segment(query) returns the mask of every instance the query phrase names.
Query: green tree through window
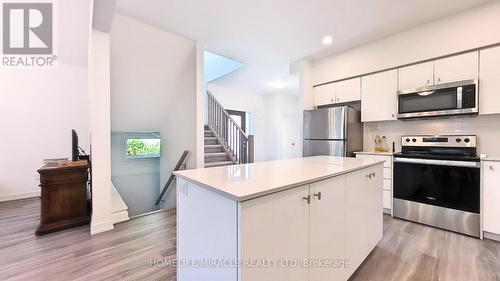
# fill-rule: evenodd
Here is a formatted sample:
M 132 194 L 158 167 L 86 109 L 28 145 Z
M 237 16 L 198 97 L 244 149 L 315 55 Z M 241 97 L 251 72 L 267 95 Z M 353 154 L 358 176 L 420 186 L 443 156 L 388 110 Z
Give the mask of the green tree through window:
M 159 139 L 127 139 L 127 156 L 132 158 L 151 157 L 160 157 L 160 152 L 161 140 Z

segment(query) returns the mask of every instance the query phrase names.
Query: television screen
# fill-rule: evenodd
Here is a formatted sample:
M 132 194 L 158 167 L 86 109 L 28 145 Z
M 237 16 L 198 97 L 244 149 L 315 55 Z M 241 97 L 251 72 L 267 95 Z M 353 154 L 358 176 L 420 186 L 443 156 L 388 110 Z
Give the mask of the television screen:
M 161 138 L 150 138 L 146 139 L 136 138 L 126 138 L 126 154 L 127 158 L 155 158 L 160 157 L 161 151 Z

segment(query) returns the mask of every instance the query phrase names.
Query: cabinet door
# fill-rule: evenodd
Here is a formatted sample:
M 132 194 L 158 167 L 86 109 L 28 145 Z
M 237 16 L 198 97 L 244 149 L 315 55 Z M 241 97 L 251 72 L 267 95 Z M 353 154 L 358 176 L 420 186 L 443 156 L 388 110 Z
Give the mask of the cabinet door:
M 392 70 L 363 77 L 362 80 L 361 116 L 362 122 L 396 120 L 397 118 L 397 76 L 398 78 L 397 70 Z
M 314 89 L 314 93 L 316 106 L 331 104 L 335 103 L 335 84 L 333 83 L 315 87 Z
M 343 81 L 336 83 L 336 91 L 335 89 L 336 97 L 336 103 L 342 103 L 360 100 L 361 98 L 361 78 L 356 78 Z
M 493 114 L 500 113 L 500 47 L 486 49 L 481 51 L 480 60 L 480 67 L 479 108 L 480 114 Z
M 488 232 L 496 234 L 500 234 L 500 167 L 500 162 L 483 162 L 484 180 L 484 224 L 484 230 Z
M 478 55 L 478 51 L 464 54 L 450 57 L 434 61 L 434 84 L 440 84 L 461 81 L 463 80 L 476 79 L 478 78 L 479 64 Z
M 383 196 L 382 165 L 351 173 L 346 176 L 346 235 L 350 243 L 346 243 L 347 253 L 351 261 L 351 271 L 357 268 L 374 248 L 382 238 L 383 232 Z
M 310 209 L 310 257 L 311 261 L 331 260 L 346 260 L 345 249 L 345 180 L 345 176 L 340 176 L 334 178 L 321 181 L 310 185 L 310 191 L 312 198 Z M 347 276 L 348 272 L 342 264 L 325 267 L 312 266 L 309 270 L 309 280 L 348 280 Z
M 427 63 L 422 63 L 405 67 L 399 68 L 399 90 L 404 90 L 417 88 L 426 86 L 433 85 L 433 79 L 434 67 L 433 62 L 425 62 Z
M 263 261 L 275 259 L 280 262 L 295 261 L 302 261 L 308 257 L 309 219 L 309 204 L 302 198 L 309 195 L 309 186 L 302 186 L 262 197 L 241 203 L 240 216 L 240 256 L 242 261 Z M 308 280 L 308 270 L 302 266 L 297 267 L 280 264 L 268 268 L 247 266 L 243 263 L 241 269 L 241 281 L 259 281 L 301 281 Z

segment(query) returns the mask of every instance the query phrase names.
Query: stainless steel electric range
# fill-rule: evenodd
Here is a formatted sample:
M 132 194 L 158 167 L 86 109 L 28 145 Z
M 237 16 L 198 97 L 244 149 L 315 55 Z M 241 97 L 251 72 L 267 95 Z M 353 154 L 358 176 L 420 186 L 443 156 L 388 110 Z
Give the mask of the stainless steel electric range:
M 396 217 L 477 237 L 480 237 L 480 159 L 476 152 L 477 137 L 473 135 L 454 136 L 450 135 L 434 136 L 419 136 L 402 136 L 402 152 L 394 154 L 394 190 L 393 213 Z

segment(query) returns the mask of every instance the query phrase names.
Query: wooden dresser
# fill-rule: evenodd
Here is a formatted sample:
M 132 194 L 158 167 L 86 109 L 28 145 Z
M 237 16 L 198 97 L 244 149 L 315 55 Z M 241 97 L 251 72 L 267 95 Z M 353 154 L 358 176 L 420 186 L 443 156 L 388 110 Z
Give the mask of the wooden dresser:
M 41 235 L 73 227 L 87 224 L 90 222 L 90 218 L 87 201 L 87 191 L 89 179 L 88 173 L 89 167 L 88 161 L 84 160 L 72 162 L 71 161 L 48 163 L 37 171 L 40 175 L 41 199 L 41 205 L 40 224 L 34 234 Z

